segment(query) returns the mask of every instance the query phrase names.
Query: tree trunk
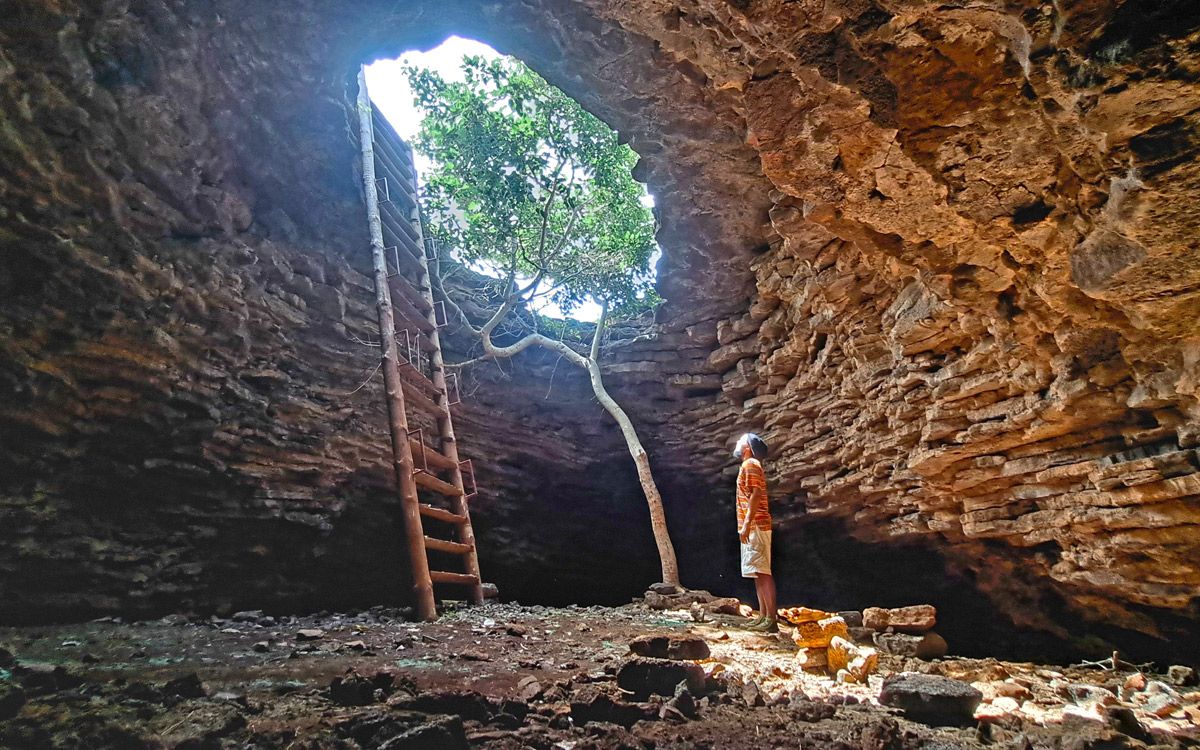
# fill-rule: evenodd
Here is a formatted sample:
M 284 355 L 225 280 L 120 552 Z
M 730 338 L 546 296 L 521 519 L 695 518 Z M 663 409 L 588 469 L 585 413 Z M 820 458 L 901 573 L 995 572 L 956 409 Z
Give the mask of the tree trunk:
M 608 308 L 605 302 L 593 339 L 589 356 L 584 356 L 561 341 L 552 339 L 537 333 L 528 335 L 508 346 L 496 346 L 490 336 L 497 324 L 516 307 L 519 297 L 511 292 L 513 286 L 510 274 L 508 299 L 482 328 L 473 327 L 460 308 L 443 291 L 443 295 L 480 340 L 485 353 L 481 360 L 513 357 L 531 346 L 538 346 L 558 353 L 565 359 L 588 373 L 593 392 L 601 404 L 618 423 L 629 451 L 635 462 L 639 478 L 650 512 L 652 528 L 660 559 L 663 583 L 681 587 L 676 554 L 668 532 L 662 500 L 653 477 L 648 456 L 628 415 L 605 389 L 599 363 L 600 345 L 604 334 Z M 470 360 L 457 366 L 463 366 L 479 360 Z
M 594 393 L 601 404 L 618 423 L 629 451 L 635 462 L 639 478 L 649 509 L 652 528 L 660 559 L 663 582 L 681 587 L 676 554 L 668 532 L 662 500 L 653 477 L 648 456 L 629 417 L 616 401 L 609 395 L 603 383 L 599 364 L 594 357 L 586 360 L 587 368 Z

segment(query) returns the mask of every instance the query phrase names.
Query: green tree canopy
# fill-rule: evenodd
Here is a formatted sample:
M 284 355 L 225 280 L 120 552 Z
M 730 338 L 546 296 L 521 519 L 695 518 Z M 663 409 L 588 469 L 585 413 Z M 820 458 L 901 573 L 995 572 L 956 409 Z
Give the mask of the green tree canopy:
M 616 132 L 517 60 L 470 57 L 463 59 L 464 81 L 447 81 L 431 70 L 409 68 L 407 72 L 424 118 L 416 147 L 433 162 L 432 173 L 426 175 L 423 200 L 433 235 L 467 263 L 478 263 L 540 284 L 526 286 L 525 297 L 548 296 L 566 312 L 587 298 L 608 302 L 615 314 L 631 314 L 656 303 L 649 264 L 655 248 L 653 214 L 642 202 L 644 188 L 631 177 L 637 154 L 619 142 Z

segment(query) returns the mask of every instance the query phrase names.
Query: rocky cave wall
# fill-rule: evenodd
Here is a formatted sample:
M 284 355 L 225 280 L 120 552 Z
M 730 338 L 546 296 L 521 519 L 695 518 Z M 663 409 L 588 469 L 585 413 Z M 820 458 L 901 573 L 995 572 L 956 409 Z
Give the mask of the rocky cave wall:
M 14 3 L 0 26 L 0 85 L 4 263 L 0 267 L 0 470 L 3 488 L 5 620 L 124 608 L 210 607 L 235 593 L 285 606 L 402 595 L 376 392 L 358 387 L 372 356 L 349 336 L 370 334 L 361 223 L 348 127 L 350 80 L 356 62 L 464 33 L 520 56 L 621 131 L 643 158 L 638 171 L 659 198 L 665 304 L 651 333 L 611 345 L 609 373 L 650 440 L 690 583 L 732 587 L 710 540 L 728 531 L 728 439 L 747 426 L 762 430 L 777 450 L 769 468 L 784 547 L 807 550 L 781 575 L 857 607 L 877 566 L 900 560 L 896 595 L 946 589 L 946 574 L 974 585 L 998 612 L 972 605 L 974 621 L 1011 621 L 1065 638 L 1097 633 L 1147 651 L 1197 642 L 1200 563 L 1196 397 L 1200 268 L 1191 209 L 1197 182 L 1198 13 L 1187 4 L 1099 0 L 973 4 L 856 0 L 621 0 L 403 3 L 144 2 Z M 567 374 L 544 400 L 545 361 L 522 363 L 533 379 L 484 380 L 458 419 L 465 447 L 481 460 L 479 516 L 485 569 L 522 595 L 580 586 L 604 557 L 604 540 L 639 533 L 638 501 L 617 440 Z M 611 598 L 654 570 L 648 538 L 630 540 Z M 543 510 L 566 501 L 574 528 L 544 534 Z M 845 559 L 814 580 L 811 561 Z

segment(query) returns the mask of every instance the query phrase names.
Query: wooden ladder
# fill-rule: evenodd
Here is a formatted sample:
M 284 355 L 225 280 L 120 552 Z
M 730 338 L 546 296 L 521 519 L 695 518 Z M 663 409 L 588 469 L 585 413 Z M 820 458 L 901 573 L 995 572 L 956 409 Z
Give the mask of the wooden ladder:
M 445 323 L 445 307 L 434 301 L 426 246 L 418 201 L 418 186 L 411 148 L 374 109 L 367 91 L 364 71 L 360 68 L 358 102 L 363 179 L 370 234 L 386 396 L 396 484 L 401 503 L 418 617 L 428 621 L 437 618 L 433 583 L 463 585 L 475 605 L 483 602 L 483 589 L 468 503 L 477 492 L 471 461 L 460 461 L 451 418 L 452 402 L 440 344 L 439 330 Z M 429 550 L 462 558 L 462 572 L 430 570 Z M 456 539 L 450 540 L 426 536 L 423 518 L 448 526 Z M 437 434 L 438 447 L 427 444 L 421 423 Z M 417 428 L 411 428 L 406 407 L 413 410 Z M 471 475 L 471 492 L 467 492 L 463 478 Z M 422 502 L 422 492 L 434 496 L 431 502 Z

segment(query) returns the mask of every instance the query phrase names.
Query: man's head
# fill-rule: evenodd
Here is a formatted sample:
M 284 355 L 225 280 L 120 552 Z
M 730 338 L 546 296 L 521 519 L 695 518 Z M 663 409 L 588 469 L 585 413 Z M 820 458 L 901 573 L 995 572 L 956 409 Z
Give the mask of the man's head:
M 760 460 L 765 459 L 768 454 L 768 447 L 765 441 L 756 434 L 752 433 L 745 433 L 739 437 L 734 449 L 733 454 L 736 459 L 741 460 L 748 458 L 747 449 L 752 456 Z

